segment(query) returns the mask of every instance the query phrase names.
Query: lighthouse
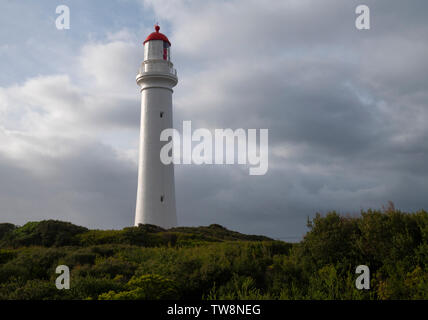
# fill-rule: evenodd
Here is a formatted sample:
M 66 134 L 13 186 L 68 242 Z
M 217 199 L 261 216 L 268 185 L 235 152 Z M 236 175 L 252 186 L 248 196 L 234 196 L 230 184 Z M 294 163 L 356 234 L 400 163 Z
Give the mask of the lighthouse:
M 144 59 L 139 70 L 136 80 L 141 92 L 141 113 L 138 176 L 138 182 L 135 219 L 135 225 L 142 224 L 151 224 L 166 228 L 170 228 L 177 225 L 176 207 L 175 200 L 174 169 L 173 163 L 165 165 L 160 161 L 160 151 L 165 142 L 160 141 L 161 131 L 173 127 L 172 95 L 174 87 L 178 81 L 176 72 L 170 59 L 170 51 L 171 43 L 165 35 L 159 32 L 160 27 L 156 24 L 155 31 L 148 36 L 144 42 Z

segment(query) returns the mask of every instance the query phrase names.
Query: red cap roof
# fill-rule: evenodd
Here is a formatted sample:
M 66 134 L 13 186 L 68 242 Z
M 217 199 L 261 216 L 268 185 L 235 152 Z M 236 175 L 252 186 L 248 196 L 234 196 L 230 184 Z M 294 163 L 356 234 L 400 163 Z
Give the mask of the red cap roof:
M 151 40 L 162 40 L 166 42 L 170 45 L 172 45 L 171 44 L 167 37 L 163 34 L 159 32 L 160 28 L 158 25 L 155 25 L 155 28 L 156 32 L 151 33 L 146 39 L 143 44 Z

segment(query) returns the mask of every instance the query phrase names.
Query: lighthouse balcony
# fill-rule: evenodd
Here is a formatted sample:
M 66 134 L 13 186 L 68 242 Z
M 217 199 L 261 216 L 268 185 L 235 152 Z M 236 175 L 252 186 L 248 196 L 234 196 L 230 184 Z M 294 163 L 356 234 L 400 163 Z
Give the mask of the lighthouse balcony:
M 139 69 L 139 74 L 143 75 L 144 74 L 164 74 L 171 75 L 175 77 L 177 76 L 177 73 L 171 62 L 169 62 L 162 60 L 149 60 L 151 61 L 146 61 L 142 63 Z

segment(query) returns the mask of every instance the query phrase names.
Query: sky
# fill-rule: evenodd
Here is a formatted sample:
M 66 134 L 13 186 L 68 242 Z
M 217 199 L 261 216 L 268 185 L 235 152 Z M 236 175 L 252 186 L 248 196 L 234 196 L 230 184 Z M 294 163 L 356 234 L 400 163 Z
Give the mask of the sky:
M 299 241 L 307 230 L 307 219 L 333 210 L 345 214 L 356 214 L 368 208 L 378 209 L 392 201 L 400 210 L 413 211 L 428 207 L 428 43 L 427 2 L 423 0 L 404 1 L 400 0 L 271 0 L 267 1 L 247 0 L 165 0 L 57 1 L 1 0 L 0 8 L 0 221 L 22 225 L 29 221 L 58 219 L 96 229 L 118 229 L 133 225 L 136 200 L 140 97 L 135 77 L 143 56 L 143 42 L 157 22 L 172 43 L 171 56 L 180 80 L 173 93 L 174 127 L 181 131 L 183 121 L 192 120 L 192 128 L 269 129 L 269 171 L 263 176 L 250 176 L 246 165 L 176 165 L 175 171 L 178 223 L 182 226 L 197 226 L 215 223 L 243 233 L 260 234 L 288 241 Z M 370 8 L 370 30 L 357 30 L 355 8 L 364 3 Z M 57 5 L 70 7 L 70 30 L 58 30 L 55 25 Z

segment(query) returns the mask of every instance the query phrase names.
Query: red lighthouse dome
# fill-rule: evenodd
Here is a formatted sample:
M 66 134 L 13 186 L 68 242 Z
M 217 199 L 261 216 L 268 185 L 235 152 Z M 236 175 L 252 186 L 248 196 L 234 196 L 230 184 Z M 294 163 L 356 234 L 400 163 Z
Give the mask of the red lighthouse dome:
M 151 33 L 146 39 L 143 44 L 151 40 L 161 40 L 168 43 L 170 46 L 171 44 L 167 37 L 163 34 L 159 32 L 160 28 L 159 25 L 155 25 L 155 28 L 156 32 Z

